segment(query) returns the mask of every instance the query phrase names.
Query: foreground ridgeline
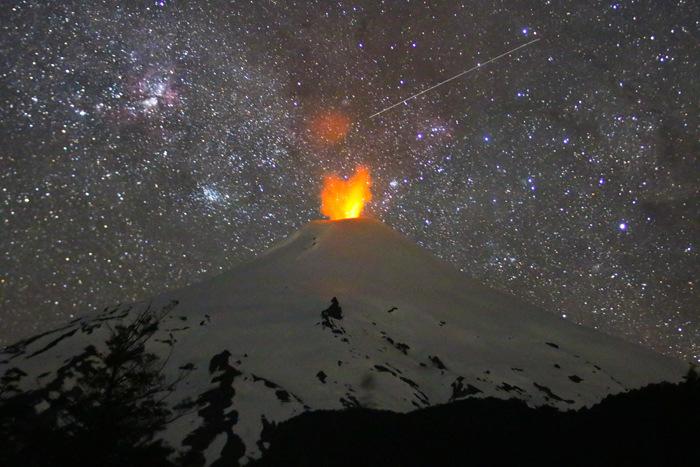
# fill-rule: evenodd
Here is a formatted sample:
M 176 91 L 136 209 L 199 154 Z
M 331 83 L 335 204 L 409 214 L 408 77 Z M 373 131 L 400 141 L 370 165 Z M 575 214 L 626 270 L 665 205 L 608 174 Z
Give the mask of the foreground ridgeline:
M 154 297 L 151 302 L 108 308 L 0 349 L 0 467 L 43 465 L 135 466 L 140 465 L 230 466 L 254 462 L 306 465 L 325 464 L 434 465 L 447 462 L 486 465 L 492 460 L 534 459 L 566 465 L 590 460 L 596 451 L 622 450 L 627 439 L 646 432 L 628 459 L 655 459 L 644 450 L 667 448 L 670 435 L 679 441 L 678 425 L 697 405 L 694 383 L 682 383 L 688 364 L 570 322 L 469 278 L 378 221 L 361 218 L 312 222 L 255 259 L 211 279 Z
M 377 466 L 500 465 L 577 466 L 696 466 L 697 454 L 694 450 L 700 417 L 700 378 L 692 366 L 682 383 L 660 383 L 608 397 L 591 408 L 563 411 L 550 407 L 531 408 L 518 399 L 470 398 L 402 414 L 393 412 L 359 408 L 307 412 L 279 424 L 265 423 L 260 444 L 263 457 L 248 464 L 257 467 L 280 466 Z M 0 387 L 0 466 L 133 466 L 180 467 L 204 465 L 205 460 L 198 448 L 227 421 L 220 408 L 238 372 L 226 364 L 228 355 L 221 355 L 217 363 L 221 385 L 196 402 L 182 401 L 171 409 L 162 401 L 184 380 L 190 368 L 184 368 L 181 380 L 167 383 L 159 373 L 160 363 L 157 357 L 144 351 L 143 345 L 152 335 L 154 321 L 146 320 L 129 327 L 117 327 L 108 342 L 105 354 L 91 350 L 78 367 L 71 367 L 64 376 L 76 378 L 74 389 L 51 392 L 62 387 L 54 381 L 37 391 L 20 392 L 14 383 L 23 375 L 7 372 Z M 189 449 L 177 450 L 156 436 L 192 408 L 209 413 L 211 422 L 193 430 L 187 438 Z M 211 465 L 237 466 L 245 448 L 235 437 L 224 445 L 227 456 Z
M 306 413 L 267 430 L 263 438 L 270 446 L 261 460 L 253 463 L 255 467 L 292 466 L 483 466 L 689 466 L 698 465 L 697 437 L 700 432 L 700 379 L 692 368 L 683 384 L 660 383 L 608 397 L 592 408 L 563 412 L 550 407 L 531 408 L 518 399 L 473 398 L 402 414 L 358 408 L 341 411 L 322 411 Z

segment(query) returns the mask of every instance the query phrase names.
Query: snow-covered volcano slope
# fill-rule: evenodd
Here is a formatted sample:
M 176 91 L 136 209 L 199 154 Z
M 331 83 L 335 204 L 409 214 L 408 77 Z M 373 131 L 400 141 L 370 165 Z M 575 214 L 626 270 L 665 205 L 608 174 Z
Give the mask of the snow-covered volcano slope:
M 256 456 L 261 429 L 267 421 L 281 421 L 308 409 L 329 409 L 355 405 L 403 411 L 469 396 L 520 397 L 533 405 L 548 404 L 566 409 L 595 403 L 606 395 L 663 380 L 678 381 L 686 371 L 686 365 L 643 348 L 576 325 L 472 281 L 378 221 L 367 219 L 312 222 L 261 256 L 211 280 L 162 295 L 153 301 L 154 308 L 178 301 L 150 344 L 152 351 L 169 357 L 165 372 L 175 376 L 182 365 L 193 363 L 194 371 L 178 388 L 176 396 L 196 398 L 223 384 L 222 372 L 231 372 L 233 390 L 226 412 L 238 412 L 238 419 L 231 418 L 232 431 L 244 441 L 247 455 Z M 99 324 L 119 315 L 114 313 L 100 317 L 83 318 L 60 330 L 31 341 L 22 342 L 0 355 L 1 366 L 18 368 L 32 376 L 54 371 L 88 344 L 103 339 L 107 330 Z M 177 447 L 188 433 L 207 421 L 196 411 L 170 426 L 164 436 Z M 223 430 L 204 450 L 209 463 L 219 458 L 228 438 Z M 331 302 L 335 296 L 341 310 Z

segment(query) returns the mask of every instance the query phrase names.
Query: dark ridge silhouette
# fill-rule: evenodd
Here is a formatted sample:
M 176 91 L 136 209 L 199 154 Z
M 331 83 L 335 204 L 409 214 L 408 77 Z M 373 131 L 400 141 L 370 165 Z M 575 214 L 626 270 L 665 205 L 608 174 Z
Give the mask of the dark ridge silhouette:
M 250 464 L 257 467 L 274 466 L 385 466 L 389 465 L 412 466 L 444 465 L 453 466 L 475 465 L 483 466 L 520 465 L 555 466 L 682 466 L 697 465 L 696 438 L 700 430 L 700 378 L 692 368 L 681 384 L 662 383 L 608 397 L 592 408 L 563 412 L 550 407 L 531 408 L 517 399 L 472 398 L 402 414 L 361 408 L 350 408 L 346 410 L 308 412 L 277 425 L 267 423 L 263 435 L 264 444 L 269 446 L 261 459 Z

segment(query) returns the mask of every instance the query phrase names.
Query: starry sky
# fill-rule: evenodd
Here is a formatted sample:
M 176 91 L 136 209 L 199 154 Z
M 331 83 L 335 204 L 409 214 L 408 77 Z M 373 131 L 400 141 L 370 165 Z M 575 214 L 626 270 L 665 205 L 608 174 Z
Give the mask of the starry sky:
M 258 254 L 319 215 L 319 194 L 324 174 L 350 175 L 359 163 L 370 168 L 374 182 L 370 213 L 471 276 L 543 307 L 562 317 L 687 360 L 700 361 L 699 229 L 700 81 L 700 4 L 690 1 L 231 1 L 35 1 L 3 1 L 0 29 L 0 344 L 118 302 L 139 300 L 210 277 Z M 372 119 L 372 114 L 427 87 L 537 37 L 538 42 Z

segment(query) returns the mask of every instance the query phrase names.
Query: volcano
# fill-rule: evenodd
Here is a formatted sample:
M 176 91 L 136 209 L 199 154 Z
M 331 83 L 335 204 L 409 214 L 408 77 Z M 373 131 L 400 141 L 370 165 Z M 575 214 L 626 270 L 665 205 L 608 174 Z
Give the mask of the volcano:
M 79 318 L 61 328 L 32 337 L 7 348 L 0 355 L 0 372 L 14 377 L 20 387 L 30 388 L 42 381 L 56 381 L 69 386 L 72 378 L 60 378 L 79 362 L 75 357 L 91 345 L 99 347 L 116 323 L 133 321 L 139 310 L 172 308 L 145 346 L 162 359 L 165 378 L 175 379 L 185 367 L 191 373 L 174 389 L 173 402 L 190 397 L 201 406 L 169 424 L 161 434 L 174 447 L 197 450 L 202 461 L 209 465 L 231 454 L 233 442 L 240 447 L 240 460 L 258 457 L 265 446 L 259 439 L 269 423 L 284 421 L 306 411 L 360 406 L 402 412 L 471 397 L 519 398 L 532 406 L 549 405 L 564 409 L 589 406 L 609 395 L 655 382 L 680 380 L 687 369 L 684 363 L 565 320 L 472 280 L 378 221 L 364 218 L 312 222 L 257 258 L 205 282 L 163 294 L 146 303 L 108 309 L 100 314 Z

